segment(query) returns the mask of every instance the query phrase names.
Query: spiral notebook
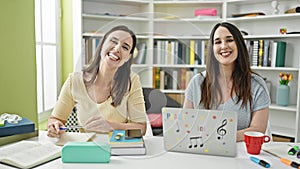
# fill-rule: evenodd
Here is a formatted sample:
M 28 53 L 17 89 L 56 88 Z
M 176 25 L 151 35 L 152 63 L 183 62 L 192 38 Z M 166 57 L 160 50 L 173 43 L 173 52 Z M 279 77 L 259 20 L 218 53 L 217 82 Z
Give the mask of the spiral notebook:
M 229 156 L 233 157 L 236 156 L 236 144 L 237 122 L 237 113 L 232 111 L 210 110 L 193 109 L 171 108 L 165 107 L 162 108 L 163 120 L 163 124 L 164 144 L 166 151 L 173 151 L 191 153 L 211 155 L 225 156 Z

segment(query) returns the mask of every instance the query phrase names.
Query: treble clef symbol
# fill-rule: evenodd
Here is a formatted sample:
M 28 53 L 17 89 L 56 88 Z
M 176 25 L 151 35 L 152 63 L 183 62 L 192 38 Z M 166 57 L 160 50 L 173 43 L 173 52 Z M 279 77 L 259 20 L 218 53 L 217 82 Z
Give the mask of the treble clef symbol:
M 217 128 L 217 134 L 221 136 L 216 137 L 220 140 L 221 139 L 223 139 L 223 136 L 226 135 L 227 131 L 223 128 L 226 124 L 227 126 L 227 119 L 225 119 L 222 121 L 222 125 Z

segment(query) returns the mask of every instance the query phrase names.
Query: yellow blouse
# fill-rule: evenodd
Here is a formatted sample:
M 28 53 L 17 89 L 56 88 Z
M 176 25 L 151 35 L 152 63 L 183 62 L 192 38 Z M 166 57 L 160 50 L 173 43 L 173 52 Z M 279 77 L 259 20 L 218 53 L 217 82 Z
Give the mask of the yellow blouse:
M 52 115 L 58 118 L 66 121 L 75 105 L 77 109 L 78 123 L 80 125 L 84 124 L 87 119 L 91 117 L 96 115 L 100 115 L 106 119 L 111 121 L 118 122 L 146 122 L 146 114 L 145 107 L 144 98 L 140 81 L 139 76 L 135 73 L 132 72 L 130 75 L 132 84 L 129 93 L 125 94 L 120 105 L 116 107 L 111 105 L 112 100 L 111 96 L 103 103 L 98 104 L 91 99 L 88 93 L 83 80 L 83 72 L 75 72 L 70 74 L 63 86 L 57 102 L 53 110 Z

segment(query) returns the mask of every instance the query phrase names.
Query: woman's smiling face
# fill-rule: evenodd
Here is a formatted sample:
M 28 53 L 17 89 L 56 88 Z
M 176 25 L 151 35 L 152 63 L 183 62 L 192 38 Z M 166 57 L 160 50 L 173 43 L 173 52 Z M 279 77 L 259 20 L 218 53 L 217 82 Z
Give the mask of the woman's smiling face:
M 213 43 L 213 49 L 215 57 L 221 65 L 230 65 L 234 64 L 235 60 L 237 59 L 238 53 L 237 46 L 232 34 L 231 34 L 227 28 L 221 26 L 217 28 L 214 34 Z
M 108 35 L 103 44 L 101 52 L 101 56 L 103 61 L 107 62 L 108 65 L 112 67 L 119 67 L 129 60 L 131 56 L 130 52 L 132 48 L 133 44 L 133 42 L 132 38 L 129 33 L 124 31 L 118 30 Z

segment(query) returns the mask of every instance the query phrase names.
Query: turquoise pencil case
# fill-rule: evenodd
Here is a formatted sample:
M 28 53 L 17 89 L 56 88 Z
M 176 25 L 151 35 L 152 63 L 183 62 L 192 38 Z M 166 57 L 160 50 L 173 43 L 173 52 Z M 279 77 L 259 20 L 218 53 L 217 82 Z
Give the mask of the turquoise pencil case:
M 111 148 L 109 144 L 108 143 L 104 143 L 84 142 L 69 142 L 63 146 L 62 151 L 62 162 L 67 163 L 109 163 L 110 161 L 111 152 Z

